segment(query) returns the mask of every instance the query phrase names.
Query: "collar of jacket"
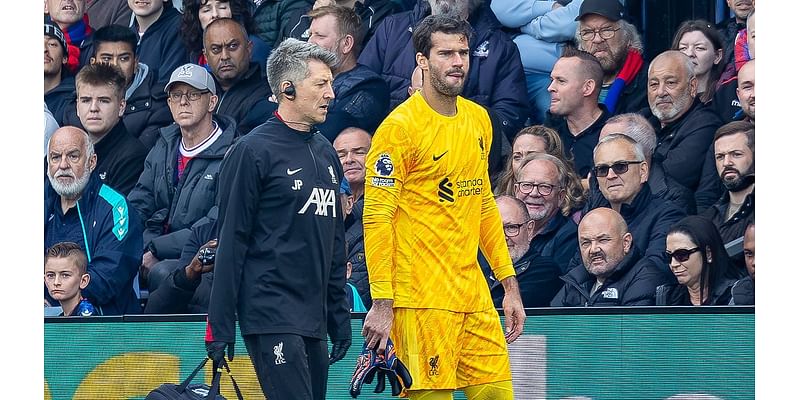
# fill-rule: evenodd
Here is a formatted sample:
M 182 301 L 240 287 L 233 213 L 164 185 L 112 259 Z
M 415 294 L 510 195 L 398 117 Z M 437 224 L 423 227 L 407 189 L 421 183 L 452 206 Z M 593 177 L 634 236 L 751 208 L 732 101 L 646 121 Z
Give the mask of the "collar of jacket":
M 198 158 L 222 158 L 229 147 L 234 142 L 237 124 L 233 118 L 225 115 L 213 114 L 212 119 L 222 130 L 222 135 L 206 149 L 195 157 Z M 174 123 L 159 130 L 162 139 L 166 141 L 168 154 L 175 154 L 181 136 L 180 127 Z
M 101 185 L 103 184 L 96 171 L 92 171 L 86 186 L 82 192 L 78 202 L 84 213 L 92 207 L 92 203 L 98 196 Z M 46 197 L 49 201 L 50 212 L 57 212 L 61 215 L 65 215 L 61 211 L 61 196 L 56 192 L 48 180 L 47 187 L 47 195 Z
M 730 192 L 726 190 L 718 202 L 713 205 L 717 210 L 720 215 L 725 215 L 728 206 L 730 202 Z M 737 214 L 754 209 L 755 205 L 754 203 L 755 199 L 755 186 L 753 189 L 745 198 Z M 749 175 L 744 178 L 750 180 L 753 185 L 755 182 L 755 175 Z
M 221 99 L 224 94 L 235 90 L 241 86 L 246 86 L 250 84 L 252 80 L 256 80 L 260 82 L 262 78 L 260 74 L 261 70 L 258 64 L 254 62 L 250 62 L 247 72 L 238 80 L 234 83 L 228 91 L 223 91 L 222 87 L 217 78 L 213 73 L 211 74 L 218 90 L 217 96 Z M 221 102 L 218 102 L 218 109 Z
M 652 194 L 648 183 L 646 181 L 642 186 L 639 192 L 634 198 L 631 204 L 622 204 L 620 208 L 620 214 L 626 221 L 630 221 L 635 216 L 651 205 L 652 198 Z
M 127 129 L 124 124 L 122 118 L 120 118 L 116 125 L 98 142 L 94 144 L 95 152 L 100 158 L 101 154 L 106 155 L 113 151 L 123 151 L 123 149 L 117 150 L 117 145 L 128 133 Z
M 605 287 L 612 283 L 619 281 L 621 277 L 625 274 L 642 259 L 641 254 L 632 242 L 630 250 L 617 265 L 606 279 L 601 287 Z M 588 290 L 596 281 L 596 277 L 588 272 L 582 261 L 580 266 L 574 268 L 565 275 L 564 278 L 571 279 L 580 286 Z

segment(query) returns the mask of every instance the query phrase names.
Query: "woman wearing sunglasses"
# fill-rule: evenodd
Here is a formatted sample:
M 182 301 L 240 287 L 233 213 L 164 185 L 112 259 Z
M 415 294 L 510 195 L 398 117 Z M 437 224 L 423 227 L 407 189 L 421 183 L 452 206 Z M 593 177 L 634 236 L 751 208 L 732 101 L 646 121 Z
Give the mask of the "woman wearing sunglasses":
M 656 305 L 727 305 L 731 298 L 731 288 L 741 275 L 729 258 L 721 238 L 716 228 L 709 219 L 698 216 L 688 216 L 679 221 L 670 228 L 666 240 L 666 254 L 670 268 L 679 283 L 658 286 L 656 290 Z

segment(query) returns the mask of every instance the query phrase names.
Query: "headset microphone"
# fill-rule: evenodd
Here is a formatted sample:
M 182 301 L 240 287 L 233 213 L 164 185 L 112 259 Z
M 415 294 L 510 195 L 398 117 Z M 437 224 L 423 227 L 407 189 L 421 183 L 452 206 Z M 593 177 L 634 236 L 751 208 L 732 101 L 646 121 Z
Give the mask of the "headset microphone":
M 296 93 L 295 87 L 291 81 L 288 81 L 289 85 L 284 89 L 282 93 L 286 95 L 288 100 L 294 100 Z

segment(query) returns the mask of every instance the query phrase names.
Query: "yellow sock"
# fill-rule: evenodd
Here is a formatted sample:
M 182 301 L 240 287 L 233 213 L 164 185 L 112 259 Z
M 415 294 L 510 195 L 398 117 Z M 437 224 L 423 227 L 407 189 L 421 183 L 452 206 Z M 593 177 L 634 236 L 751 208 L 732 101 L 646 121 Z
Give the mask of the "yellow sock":
M 466 387 L 463 390 L 468 400 L 513 400 L 514 396 L 511 379 L 507 381 L 496 382 Z

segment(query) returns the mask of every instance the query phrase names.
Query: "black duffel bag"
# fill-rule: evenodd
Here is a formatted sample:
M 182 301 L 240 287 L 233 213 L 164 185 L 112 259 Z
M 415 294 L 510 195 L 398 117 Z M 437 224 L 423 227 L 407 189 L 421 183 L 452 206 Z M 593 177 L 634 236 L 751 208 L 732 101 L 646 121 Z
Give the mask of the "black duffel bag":
M 192 384 L 191 382 L 208 361 L 208 357 L 204 359 L 187 378 L 180 384 L 165 383 L 150 392 L 145 398 L 145 400 L 226 400 L 219 392 L 220 381 L 222 373 L 220 366 L 215 366 L 212 379 L 212 384 L 210 387 L 205 384 Z M 236 393 L 239 400 L 243 400 L 241 392 L 235 380 L 231 374 L 227 363 L 223 358 L 221 365 L 226 371 L 231 380 Z

